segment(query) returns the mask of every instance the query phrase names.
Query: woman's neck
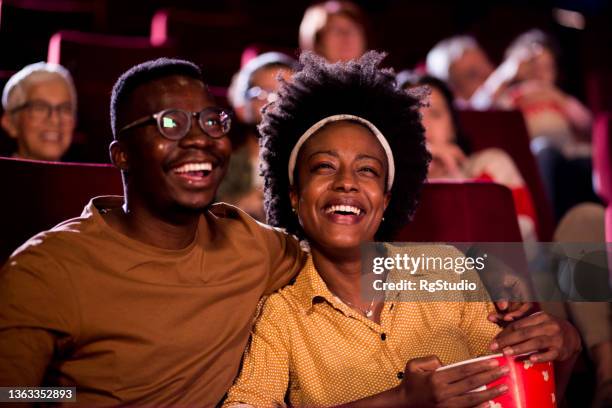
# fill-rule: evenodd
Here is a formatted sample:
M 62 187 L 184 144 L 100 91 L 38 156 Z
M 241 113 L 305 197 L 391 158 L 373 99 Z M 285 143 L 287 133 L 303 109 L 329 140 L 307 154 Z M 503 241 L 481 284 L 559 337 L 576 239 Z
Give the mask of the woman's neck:
M 361 309 L 365 309 L 370 305 L 370 301 L 362 300 L 361 291 L 361 257 L 357 252 L 349 256 L 337 256 L 321 248 L 312 246 L 311 251 L 313 262 L 319 274 L 324 281 L 331 292 L 350 305 Z

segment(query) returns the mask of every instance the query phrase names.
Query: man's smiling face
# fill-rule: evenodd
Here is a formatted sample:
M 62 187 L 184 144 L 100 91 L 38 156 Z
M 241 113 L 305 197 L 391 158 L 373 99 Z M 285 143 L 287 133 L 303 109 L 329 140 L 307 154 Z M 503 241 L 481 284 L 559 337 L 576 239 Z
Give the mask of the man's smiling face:
M 179 140 L 169 140 L 161 135 L 154 120 L 128 130 L 121 135 L 122 149 L 126 154 L 128 190 L 132 199 L 136 197 L 158 211 L 165 211 L 169 209 L 181 209 L 198 210 L 206 208 L 213 201 L 217 189 L 226 171 L 231 151 L 231 144 L 227 136 L 215 139 L 204 133 L 193 117 L 190 129 L 186 136 Z M 138 87 L 133 91 L 125 105 L 124 120 L 121 126 L 170 108 L 180 109 L 189 112 L 198 112 L 216 105 L 201 81 L 185 76 L 174 75 L 155 80 Z

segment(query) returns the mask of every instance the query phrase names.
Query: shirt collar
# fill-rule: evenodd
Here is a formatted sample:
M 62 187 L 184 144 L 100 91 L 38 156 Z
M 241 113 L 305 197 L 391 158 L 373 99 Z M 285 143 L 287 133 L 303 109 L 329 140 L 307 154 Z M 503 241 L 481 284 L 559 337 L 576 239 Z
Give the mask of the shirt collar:
M 295 290 L 300 303 L 307 312 L 311 310 L 317 299 L 326 301 L 335 308 L 339 310 L 347 316 L 360 315 L 353 310 L 329 290 L 326 284 L 317 271 L 312 259 L 310 254 L 295 283 Z

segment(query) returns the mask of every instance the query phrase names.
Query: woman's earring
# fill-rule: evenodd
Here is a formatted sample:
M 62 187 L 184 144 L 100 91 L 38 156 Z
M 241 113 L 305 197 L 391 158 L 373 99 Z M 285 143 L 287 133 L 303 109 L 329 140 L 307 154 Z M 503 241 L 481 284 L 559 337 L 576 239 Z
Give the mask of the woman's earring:
M 294 207 L 292 207 L 292 211 L 295 215 L 296 211 L 296 208 Z
M 385 221 L 385 219 L 386 218 L 382 217 L 381 221 Z

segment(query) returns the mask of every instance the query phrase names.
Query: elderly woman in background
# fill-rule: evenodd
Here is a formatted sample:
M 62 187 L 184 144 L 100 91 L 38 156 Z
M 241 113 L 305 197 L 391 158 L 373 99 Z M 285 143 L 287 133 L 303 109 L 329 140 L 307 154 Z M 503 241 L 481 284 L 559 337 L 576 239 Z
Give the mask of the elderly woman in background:
M 310 7 L 306 10 L 299 29 L 299 45 L 302 50 L 312 51 L 323 57 L 330 62 L 346 61 L 359 58 L 368 48 L 368 24 L 364 12 L 356 5 L 347 1 L 328 1 Z
M 60 65 L 41 62 L 34 64 L 28 65 L 11 77 L 5 86 L 2 96 L 2 103 L 4 110 L 1 122 L 3 130 L 16 141 L 16 149 L 12 157 L 37 160 L 59 161 L 68 149 L 71 143 L 76 120 L 76 92 L 71 75 L 65 68 Z

